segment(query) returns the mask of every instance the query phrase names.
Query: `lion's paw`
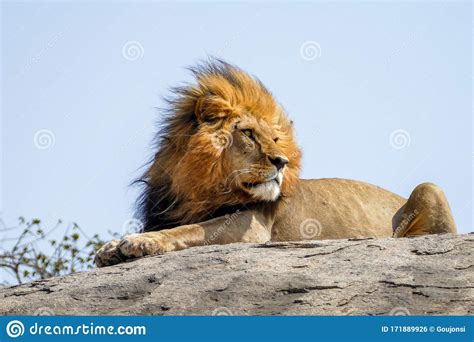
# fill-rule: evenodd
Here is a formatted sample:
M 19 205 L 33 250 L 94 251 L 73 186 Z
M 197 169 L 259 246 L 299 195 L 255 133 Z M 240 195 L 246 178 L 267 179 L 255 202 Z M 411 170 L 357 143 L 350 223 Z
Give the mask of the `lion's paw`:
M 128 235 L 119 240 L 113 240 L 104 245 L 96 254 L 94 261 L 98 267 L 111 266 L 123 262 L 128 259 L 138 258 L 149 255 L 155 255 L 174 250 L 174 244 L 165 236 L 158 233 L 153 233 L 152 237 L 146 234 L 134 234 Z
M 100 248 L 96 253 L 94 261 L 97 267 L 101 267 L 114 265 L 120 263 L 124 261 L 124 259 L 119 250 L 118 247 L 120 240 L 112 240 Z
M 137 258 L 149 255 L 154 255 L 161 254 L 168 250 L 165 245 L 164 240 L 159 238 L 156 236 L 150 237 L 143 234 L 132 234 L 124 237 L 120 242 L 118 247 L 122 255 L 128 258 Z

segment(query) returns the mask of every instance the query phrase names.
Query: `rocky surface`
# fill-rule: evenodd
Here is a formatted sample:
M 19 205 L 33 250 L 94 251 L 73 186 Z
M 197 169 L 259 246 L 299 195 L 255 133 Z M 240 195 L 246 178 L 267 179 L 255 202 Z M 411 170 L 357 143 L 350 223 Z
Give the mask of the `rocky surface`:
M 39 281 L 20 286 L 0 288 L 0 315 L 50 314 L 63 315 L 235 315 L 379 315 L 392 314 L 431 315 L 472 315 L 474 311 L 474 234 L 456 236 L 446 235 L 401 239 L 360 239 L 258 244 L 239 244 L 199 247 L 159 256 L 144 258 L 119 265 L 63 277 Z

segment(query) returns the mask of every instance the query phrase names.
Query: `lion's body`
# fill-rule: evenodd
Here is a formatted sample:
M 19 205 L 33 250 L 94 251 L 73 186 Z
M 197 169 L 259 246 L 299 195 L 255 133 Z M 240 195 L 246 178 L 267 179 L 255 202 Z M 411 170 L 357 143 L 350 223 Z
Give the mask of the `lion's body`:
M 406 199 L 379 187 L 358 181 L 341 179 L 320 179 L 316 180 L 302 180 L 290 197 L 283 198 L 276 212 L 274 224 L 272 228 L 272 241 L 305 240 L 309 238 L 318 239 L 335 239 L 357 237 L 388 237 L 393 235 L 392 220 L 394 214 L 405 204 Z
M 253 242 L 374 237 L 399 237 L 426 234 L 455 232 L 456 228 L 446 199 L 442 191 L 434 184 L 424 183 L 415 188 L 408 200 L 381 188 L 359 181 L 337 179 L 299 180 L 301 153 L 296 142 L 292 123 L 285 112 L 262 83 L 239 69 L 221 61 L 213 61 L 192 70 L 197 80 L 196 84 L 174 89 L 176 97 L 170 100 L 169 113 L 158 136 L 158 150 L 149 169 L 140 181 L 146 184 L 140 204 L 145 232 L 126 236 L 121 240 L 110 241 L 97 252 L 96 261 L 98 266 L 114 265 L 126 259 L 162 253 L 200 245 L 240 242 Z

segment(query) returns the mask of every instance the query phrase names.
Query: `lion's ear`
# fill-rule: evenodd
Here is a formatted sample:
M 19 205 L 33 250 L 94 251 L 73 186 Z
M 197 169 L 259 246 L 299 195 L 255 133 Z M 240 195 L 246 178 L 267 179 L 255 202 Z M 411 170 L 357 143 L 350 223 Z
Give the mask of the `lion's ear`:
M 212 123 L 224 119 L 229 116 L 232 109 L 228 101 L 219 96 L 213 95 L 207 95 L 200 98 L 196 101 L 195 112 L 196 118 L 199 123 Z

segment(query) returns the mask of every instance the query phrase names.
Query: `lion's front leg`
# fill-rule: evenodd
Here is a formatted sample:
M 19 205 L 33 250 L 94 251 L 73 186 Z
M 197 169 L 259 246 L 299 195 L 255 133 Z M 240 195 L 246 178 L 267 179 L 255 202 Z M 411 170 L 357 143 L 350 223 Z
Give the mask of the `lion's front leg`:
M 148 232 L 140 234 L 132 234 L 124 237 L 119 241 L 115 240 L 104 245 L 98 252 L 95 258 L 96 265 L 100 267 L 113 265 L 124 261 L 128 259 L 137 258 L 149 255 L 155 255 L 183 249 L 194 246 L 198 246 L 214 244 L 225 244 L 237 242 L 265 242 L 270 240 L 271 234 L 271 227 L 273 223 L 273 218 L 254 210 L 242 212 L 237 212 L 231 215 L 217 218 L 197 224 L 186 225 L 170 229 L 153 232 Z
M 205 232 L 203 228 L 199 225 L 184 225 L 176 228 L 153 232 L 148 232 L 140 234 L 133 234 L 125 236 L 118 245 L 121 254 L 127 258 L 137 258 L 149 255 L 156 255 L 168 252 L 184 249 L 192 246 L 201 245 L 204 238 Z
M 126 235 L 120 240 L 113 240 L 107 243 L 96 253 L 95 262 L 98 267 L 111 266 L 123 262 L 128 259 L 137 258 L 149 255 L 156 255 L 189 247 L 193 245 L 199 245 L 201 240 L 203 240 L 203 233 L 202 228 L 198 225 L 187 225 L 171 229 L 160 231 Z

